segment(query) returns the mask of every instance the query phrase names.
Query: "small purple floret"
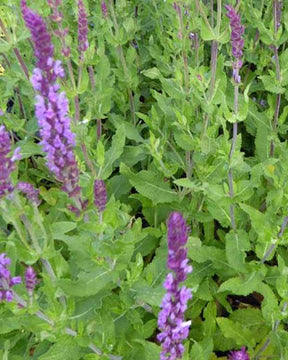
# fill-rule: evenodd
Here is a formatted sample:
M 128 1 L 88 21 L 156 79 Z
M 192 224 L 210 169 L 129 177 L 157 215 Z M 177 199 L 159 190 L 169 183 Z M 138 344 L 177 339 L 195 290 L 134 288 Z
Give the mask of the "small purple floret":
M 162 301 L 161 308 L 158 318 L 158 327 L 161 331 L 156 338 L 162 343 L 162 351 L 160 355 L 160 360 L 170 360 L 181 359 L 184 352 L 184 347 L 181 343 L 189 336 L 189 328 L 192 321 L 185 321 L 184 314 L 187 309 L 187 301 L 192 298 L 191 290 L 184 286 L 180 287 L 179 284 L 186 280 L 188 273 L 192 272 L 192 267 L 188 265 L 187 252 L 185 246 L 187 242 L 189 229 L 184 219 L 181 214 L 177 212 L 173 212 L 168 219 L 168 254 L 167 267 L 175 273 L 168 274 L 164 283 L 164 287 L 167 291 Z
M 13 299 L 13 294 L 12 287 L 17 284 L 21 283 L 21 276 L 11 277 L 9 268 L 8 267 L 10 266 L 11 262 L 10 258 L 6 257 L 6 253 L 2 253 L 1 255 L 0 253 L 0 302 L 3 301 L 11 302 Z
M 228 357 L 228 360 L 250 360 L 249 356 L 246 351 L 245 347 L 242 347 L 240 351 L 232 351 Z
M 94 203 L 96 207 L 97 207 L 99 212 L 103 212 L 105 209 L 107 201 L 107 195 L 106 188 L 105 184 L 103 180 L 95 180 L 94 185 Z

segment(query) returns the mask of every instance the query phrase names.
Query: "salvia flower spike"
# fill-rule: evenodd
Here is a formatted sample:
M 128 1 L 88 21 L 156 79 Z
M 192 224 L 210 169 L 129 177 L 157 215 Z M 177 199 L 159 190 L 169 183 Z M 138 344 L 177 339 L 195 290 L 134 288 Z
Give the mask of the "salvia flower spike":
M 105 183 L 103 180 L 97 179 L 94 183 L 94 203 L 100 213 L 102 213 L 105 209 L 107 201 L 107 195 Z
M 189 332 L 189 327 L 192 321 L 185 321 L 184 314 L 187 308 L 187 301 L 192 298 L 191 290 L 184 286 L 180 287 L 179 284 L 186 280 L 187 274 L 192 272 L 192 267 L 188 265 L 186 244 L 188 239 L 188 234 L 189 230 L 184 219 L 181 214 L 177 212 L 173 212 L 168 219 L 168 254 L 167 267 L 174 272 L 167 275 L 164 286 L 167 291 L 162 301 L 161 308 L 158 318 L 158 327 L 161 331 L 156 338 L 161 342 L 162 348 L 160 356 L 160 360 L 170 360 L 181 359 L 184 352 L 184 347 L 182 343 L 188 336 Z
M 103 17 L 106 18 L 108 17 L 108 11 L 107 6 L 105 1 L 102 1 L 101 4 L 101 9 Z
M 78 0 L 78 48 L 80 59 L 83 60 L 85 51 L 88 49 L 89 45 L 87 35 L 88 37 L 88 23 L 86 10 L 84 4 L 82 0 Z
M 11 263 L 11 259 L 6 256 L 6 253 L 2 253 L 1 255 L 0 253 L 0 302 L 3 301 L 11 302 L 13 299 L 13 294 L 12 287 L 17 284 L 21 283 L 21 276 L 11 277 L 9 267 Z
M 35 272 L 33 268 L 34 267 L 28 266 L 25 272 L 25 285 L 27 290 L 30 296 L 31 295 L 32 295 L 34 290 L 37 283 L 37 277 Z
M 225 5 L 225 7 L 228 11 L 226 15 L 230 20 L 230 24 L 232 32 L 231 31 L 231 36 L 232 54 L 235 59 L 233 63 L 233 77 L 236 83 L 240 83 L 241 79 L 239 74 L 239 70 L 242 65 L 242 61 L 244 42 L 243 36 L 244 32 L 244 27 L 241 23 L 241 19 L 239 15 L 238 15 L 233 7 L 229 5 Z
M 79 175 L 79 171 L 73 151 L 75 144 L 75 136 L 71 131 L 71 120 L 68 116 L 68 101 L 65 92 L 59 92 L 60 87 L 55 80 L 64 77 L 65 73 L 59 60 L 54 60 L 54 48 L 51 42 L 51 38 L 49 34 L 45 23 L 42 17 L 28 8 L 25 0 L 21 0 L 21 9 L 24 20 L 31 33 L 35 49 L 35 56 L 37 59 L 37 66 L 34 70 L 31 80 L 32 85 L 39 95 L 36 96 L 36 115 L 40 129 L 42 150 L 46 153 L 47 166 L 55 175 L 58 180 L 63 183 L 62 189 L 67 192 L 70 196 L 75 197 L 79 195 L 81 189 L 78 185 Z
M 228 360 L 250 360 L 249 356 L 246 351 L 245 347 L 242 347 L 240 351 L 232 351 L 228 357 Z
M 13 187 L 11 182 L 10 175 L 15 169 L 15 164 L 14 162 L 20 158 L 19 152 L 21 148 L 18 148 L 15 150 L 13 155 L 10 155 L 11 151 L 11 144 L 9 134 L 6 130 L 3 124 L 0 128 L 0 200 L 4 196 L 8 194 L 13 191 Z
M 18 182 L 18 183 L 16 186 L 17 189 L 24 194 L 25 194 L 30 201 L 37 206 L 40 204 L 39 195 L 39 190 L 34 188 L 32 184 L 25 182 Z

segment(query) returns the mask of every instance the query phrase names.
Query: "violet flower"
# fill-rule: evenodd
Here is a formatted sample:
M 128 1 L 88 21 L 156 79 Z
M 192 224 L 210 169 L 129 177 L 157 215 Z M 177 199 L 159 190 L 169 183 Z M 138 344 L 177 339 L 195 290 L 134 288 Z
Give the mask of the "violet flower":
M 246 352 L 245 347 L 242 347 L 240 351 L 232 351 L 228 357 L 228 360 L 250 360 L 249 356 Z
M 29 200 L 34 204 L 37 206 L 42 202 L 39 199 L 39 190 L 34 188 L 32 184 L 25 182 L 18 182 L 17 186 L 16 187 L 19 191 L 26 195 Z
M 43 150 L 46 154 L 47 166 L 55 175 L 58 180 L 63 183 L 62 189 L 67 192 L 70 196 L 75 196 L 79 195 L 80 189 L 78 185 L 79 175 L 79 171 L 73 151 L 75 144 L 75 136 L 71 131 L 71 120 L 68 116 L 68 101 L 65 92 L 59 92 L 60 86 L 56 83 L 56 79 L 63 78 L 65 74 L 60 61 L 53 58 L 54 54 L 54 48 L 51 42 L 51 38 L 49 34 L 45 23 L 42 17 L 28 8 L 25 0 L 21 0 L 21 9 L 24 20 L 31 33 L 35 49 L 35 56 L 37 59 L 37 66 L 34 70 L 31 82 L 34 88 L 39 94 L 36 98 L 36 114 L 40 128 L 40 134 L 42 138 L 41 144 Z
M 9 267 L 11 263 L 11 259 L 7 257 L 5 253 L 1 253 L 3 254 L 0 254 L 0 301 L 4 301 L 11 302 L 13 299 L 13 294 L 12 287 L 17 284 L 21 283 L 21 276 L 11 277 Z
M 89 45 L 87 36 L 88 34 L 88 26 L 87 15 L 84 4 L 82 0 L 78 0 L 78 46 L 79 56 L 82 61 L 84 58 L 84 52 L 88 49 Z
M 34 267 L 28 266 L 25 272 L 25 285 L 29 295 L 31 296 L 32 295 L 34 290 L 37 283 L 37 277 L 35 272 L 33 268 Z
M 10 175 L 15 169 L 15 164 L 14 162 L 20 158 L 19 152 L 21 148 L 18 148 L 15 150 L 13 155 L 10 155 L 11 151 L 11 144 L 9 135 L 3 124 L 0 128 L 0 198 L 8 194 L 13 191 L 13 187 L 11 182 Z
M 107 195 L 106 188 L 105 184 L 103 180 L 95 180 L 94 185 L 94 203 L 96 207 L 97 207 L 99 212 L 103 212 L 105 209 L 107 201 Z
M 104 0 L 103 2 L 102 0 L 101 4 L 101 8 L 103 17 L 106 18 L 108 17 L 108 11 L 107 6 Z
M 184 314 L 187 308 L 187 301 L 192 298 L 191 290 L 184 286 L 180 287 L 179 283 L 185 281 L 188 273 L 192 272 L 192 267 L 188 266 L 187 251 L 185 247 L 188 239 L 188 228 L 184 219 L 181 214 L 177 212 L 173 212 L 168 219 L 168 254 L 167 267 L 174 272 L 167 275 L 164 285 L 167 291 L 162 301 L 161 308 L 158 318 L 158 326 L 161 332 L 157 335 L 157 339 L 162 343 L 162 351 L 160 355 L 160 360 L 170 360 L 181 359 L 184 352 L 184 347 L 182 343 L 188 336 L 189 332 L 189 328 L 191 321 L 184 321 Z
M 241 59 L 243 55 L 244 39 L 243 41 L 244 27 L 241 23 L 241 19 L 239 15 L 238 15 L 233 7 L 229 5 L 224 5 L 228 12 L 226 15 L 230 20 L 230 24 L 232 32 L 231 31 L 231 36 L 232 54 L 236 60 L 233 63 L 233 77 L 236 83 L 240 83 L 241 79 L 239 74 L 239 70 L 243 64 Z

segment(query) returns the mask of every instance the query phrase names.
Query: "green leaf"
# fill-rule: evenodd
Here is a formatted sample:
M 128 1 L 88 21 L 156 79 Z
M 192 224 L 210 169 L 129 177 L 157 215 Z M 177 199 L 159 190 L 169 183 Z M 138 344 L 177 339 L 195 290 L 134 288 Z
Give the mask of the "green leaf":
M 52 234 L 54 239 L 61 239 L 61 236 L 75 229 L 77 224 L 78 223 L 73 222 L 63 221 L 62 222 L 58 222 L 51 224 L 51 228 Z
M 10 316 L 12 315 L 8 313 L 1 313 L 0 330 L 0 334 L 3 334 L 8 333 L 14 330 L 19 329 L 21 328 L 21 324 L 19 320 L 14 314 L 14 316 Z
M 147 77 L 151 79 L 159 79 L 159 78 L 161 75 L 160 71 L 155 67 L 151 68 L 146 70 L 144 70 L 140 73 Z
M 259 76 L 259 77 L 262 81 L 264 85 L 265 90 L 269 91 L 270 92 L 278 94 L 282 94 L 285 92 L 285 88 L 281 86 L 279 82 L 276 79 L 276 78 L 269 75 L 261 75 L 263 76 Z
M 170 189 L 169 184 L 165 183 L 163 177 L 160 176 L 151 171 L 143 170 L 136 174 L 131 171 L 125 164 L 121 163 L 120 168 L 120 172 L 128 178 L 132 186 L 134 186 L 138 192 L 153 201 L 154 204 L 165 203 L 172 202 L 177 200 L 177 195 L 174 191 Z
M 224 337 L 233 339 L 239 347 L 245 345 L 250 347 L 254 347 L 256 343 L 255 341 L 254 334 L 250 329 L 246 327 L 239 323 L 233 321 L 229 319 L 221 317 L 220 317 L 216 319 L 217 323 L 220 328 L 222 333 L 223 333 Z
M 254 291 L 256 291 L 258 286 L 259 282 L 261 282 L 263 278 L 263 274 L 260 272 L 252 272 L 252 273 L 237 277 L 231 278 L 226 281 L 222 283 L 218 291 L 220 292 L 227 291 L 230 293 L 237 295 L 244 295 L 244 296 L 248 295 Z
M 18 145 L 20 146 L 21 150 L 21 159 L 29 158 L 30 157 L 34 155 L 44 155 L 39 144 L 35 144 L 34 142 L 30 141 L 26 142 L 19 142 Z
M 105 164 L 102 170 L 101 174 L 101 178 L 104 180 L 110 176 L 113 170 L 112 166 L 115 161 L 120 157 L 123 151 L 125 143 L 125 127 L 122 125 L 120 125 L 117 130 L 115 135 L 114 136 L 113 135 L 111 148 L 105 153 Z
M 247 271 L 245 264 L 246 253 L 244 252 L 250 250 L 250 245 L 249 238 L 246 232 L 241 230 L 236 233 L 232 231 L 226 235 L 226 255 L 228 262 L 232 268 L 238 271 L 243 272 Z
M 82 297 L 96 295 L 101 290 L 105 288 L 111 288 L 113 278 L 113 274 L 111 274 L 111 271 L 106 269 L 101 266 L 92 272 L 80 272 L 79 276 L 77 281 L 73 281 L 69 279 L 61 279 L 57 282 L 60 287 L 66 295 L 73 296 Z
M 67 337 L 69 336 L 61 338 L 57 338 L 57 342 L 55 344 L 51 346 L 49 350 L 46 354 L 42 355 L 37 359 L 42 360 L 79 360 L 82 356 L 84 352 L 79 346 L 73 337 Z

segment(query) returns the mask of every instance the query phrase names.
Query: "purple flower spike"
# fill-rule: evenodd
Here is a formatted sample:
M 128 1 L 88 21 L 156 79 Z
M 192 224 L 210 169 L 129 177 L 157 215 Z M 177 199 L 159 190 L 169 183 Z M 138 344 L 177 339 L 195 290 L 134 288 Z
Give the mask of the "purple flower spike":
M 103 17 L 106 18 L 108 17 L 108 11 L 107 6 L 104 0 L 103 2 L 102 0 L 101 4 L 101 8 Z
M 168 219 L 168 254 L 167 267 L 175 273 L 168 274 L 164 283 L 164 288 L 168 291 L 162 300 L 161 309 L 158 318 L 158 326 L 161 331 L 156 338 L 162 343 L 162 351 L 160 355 L 160 360 L 170 360 L 181 359 L 185 349 L 182 343 L 189 335 L 189 328 L 192 321 L 185 321 L 184 314 L 187 309 L 187 301 L 192 298 L 191 290 L 184 286 L 180 287 L 179 283 L 186 280 L 187 274 L 192 272 L 192 267 L 188 266 L 187 251 L 184 247 L 187 243 L 189 230 L 184 219 L 181 214 L 177 212 L 173 212 Z
M 21 283 L 21 276 L 11 277 L 9 267 L 11 263 L 10 257 L 9 259 L 4 252 L 3 254 L 0 254 L 0 301 L 4 301 L 11 302 L 13 299 L 13 294 L 12 287 L 17 284 Z
M 34 290 L 37 283 L 37 277 L 35 272 L 33 268 L 34 267 L 28 266 L 25 273 L 25 285 L 27 290 L 29 294 L 32 294 Z
M 228 12 L 226 15 L 230 20 L 230 24 L 232 32 L 231 33 L 231 37 L 232 53 L 235 59 L 233 63 L 233 77 L 236 83 L 240 83 L 241 79 L 239 73 L 239 69 L 240 69 L 242 65 L 242 61 L 244 42 L 243 37 L 244 31 L 244 27 L 241 23 L 241 19 L 239 15 L 238 15 L 233 7 L 229 5 L 225 5 L 225 9 L 226 8 Z
M 80 55 L 80 59 L 83 60 L 84 58 L 84 52 L 88 49 L 89 45 L 87 36 L 88 34 L 88 27 L 87 14 L 82 0 L 78 0 L 78 50 Z
M 103 180 L 95 180 L 94 185 L 94 203 L 96 207 L 97 207 L 99 212 L 103 212 L 105 209 L 107 201 L 107 195 L 106 188 L 105 184 Z
M 41 69 L 49 71 L 49 67 L 47 64 L 47 59 L 53 57 L 54 53 L 54 47 L 51 42 L 51 38 L 49 33 L 48 33 L 46 25 L 43 20 L 41 16 L 37 14 L 30 10 L 27 6 L 26 0 L 21 0 L 21 10 L 27 27 L 30 29 L 32 38 L 35 48 L 35 56 L 37 60 L 37 66 Z
M 16 186 L 18 190 L 25 194 L 30 201 L 34 204 L 38 206 L 41 202 L 39 199 L 39 190 L 36 190 L 33 186 L 32 184 L 25 182 L 18 182 L 17 186 Z
M 246 352 L 245 346 L 244 348 L 243 346 L 240 351 L 232 351 L 228 357 L 228 360 L 250 360 L 249 356 Z
M 71 120 L 68 116 L 68 101 L 65 92 L 59 92 L 60 87 L 56 82 L 56 80 L 65 76 L 60 60 L 53 60 L 54 49 L 44 21 L 41 16 L 34 12 L 26 6 L 26 0 L 21 0 L 21 9 L 25 22 L 31 33 L 35 49 L 35 56 L 38 60 L 37 65 L 33 72 L 31 82 L 35 90 L 40 94 L 36 96 L 36 115 L 40 129 L 40 134 L 42 138 L 41 144 L 43 151 L 47 154 L 46 158 L 48 167 L 55 175 L 58 180 L 63 183 L 62 189 L 67 192 L 70 196 L 79 196 L 80 190 L 78 185 L 79 175 L 79 171 L 73 151 L 75 144 L 75 136 L 71 131 Z
M 11 148 L 10 137 L 3 124 L 0 128 L 0 198 L 9 193 L 13 191 L 13 187 L 10 178 L 10 174 L 15 170 L 15 166 L 14 161 L 20 159 L 19 152 L 20 148 L 17 148 L 14 152 L 14 154 L 10 156 Z

